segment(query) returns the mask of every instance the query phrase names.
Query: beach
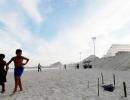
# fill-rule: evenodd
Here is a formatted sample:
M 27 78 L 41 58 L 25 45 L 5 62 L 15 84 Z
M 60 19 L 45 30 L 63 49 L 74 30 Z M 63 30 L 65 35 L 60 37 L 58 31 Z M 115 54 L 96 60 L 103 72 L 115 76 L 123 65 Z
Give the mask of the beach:
M 4 94 L 0 94 L 0 100 L 129 100 L 130 98 L 130 77 L 129 79 L 130 74 L 129 71 L 116 71 L 106 70 L 96 69 L 92 69 L 82 70 L 84 69 L 77 70 L 73 69 L 69 70 L 63 70 L 55 69 L 51 70 L 47 69 L 49 70 L 42 70 L 44 71 L 38 73 L 37 70 L 29 71 L 25 71 L 22 77 L 23 86 L 23 90 L 22 92 L 18 92 L 15 94 L 11 96 L 9 95 L 12 93 L 14 86 L 13 72 L 9 72 L 7 76 L 6 91 Z M 114 91 L 112 92 L 110 92 L 104 91 L 102 87 L 101 86 L 101 77 L 100 73 L 102 72 L 104 76 L 104 80 L 105 84 L 113 84 L 113 78 L 112 74 L 114 73 L 116 76 L 116 86 Z M 128 98 L 124 98 L 123 86 L 122 84 L 124 80 L 125 81 L 127 85 Z M 98 82 L 98 76 L 100 79 L 100 94 L 101 95 L 97 96 Z M 88 86 L 88 82 L 89 80 L 89 84 Z

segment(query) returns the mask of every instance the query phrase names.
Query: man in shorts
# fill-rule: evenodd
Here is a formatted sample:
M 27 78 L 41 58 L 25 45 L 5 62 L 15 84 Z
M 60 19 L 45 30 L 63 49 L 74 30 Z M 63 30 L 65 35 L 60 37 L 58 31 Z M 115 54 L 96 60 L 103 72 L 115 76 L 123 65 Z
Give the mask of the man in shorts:
M 18 49 L 16 51 L 16 56 L 11 58 L 11 59 L 7 64 L 8 67 L 9 65 L 13 60 L 15 66 L 14 71 L 15 87 L 13 93 L 13 95 L 16 91 L 17 93 L 17 89 L 19 85 L 20 91 L 23 91 L 21 80 L 21 77 L 23 73 L 24 69 L 24 67 L 23 66 L 27 64 L 29 60 L 29 59 L 23 56 L 22 55 L 22 50 Z M 27 60 L 24 62 L 22 61 Z

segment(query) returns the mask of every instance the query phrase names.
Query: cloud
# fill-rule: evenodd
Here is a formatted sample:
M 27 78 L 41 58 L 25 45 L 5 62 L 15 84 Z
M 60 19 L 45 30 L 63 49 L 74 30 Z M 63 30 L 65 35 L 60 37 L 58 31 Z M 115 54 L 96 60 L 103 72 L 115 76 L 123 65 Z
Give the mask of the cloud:
M 88 27 L 90 31 L 93 30 L 94 27 L 94 32 L 98 32 L 99 30 L 99 32 L 103 31 L 101 32 L 107 31 L 109 32 L 119 29 L 126 23 L 130 20 L 129 15 L 130 17 L 130 12 L 129 14 L 130 8 L 129 10 L 130 1 L 128 0 L 123 0 L 125 1 L 119 0 L 115 0 L 108 2 L 105 6 L 104 5 L 102 9 L 101 6 L 99 10 L 98 8 L 95 12 L 97 13 L 93 13 L 93 14 L 89 16 L 92 17 L 88 19 L 88 26 L 90 27 Z
M 39 0 L 19 0 L 19 2 L 24 9 L 27 14 L 37 23 L 41 23 L 44 19 L 41 15 L 38 8 L 38 2 L 37 1 Z
M 13 34 L 11 35 L 16 37 L 15 38 L 23 42 L 30 43 L 32 43 L 34 39 L 33 38 L 32 34 L 31 33 L 27 28 L 26 30 L 26 26 L 25 28 L 19 14 L 15 12 L 10 12 L 12 13 L 9 13 L 4 16 L 3 15 L 3 19 L 2 17 L 1 19 L 6 26 L 7 27 L 6 30 L 8 33 Z M 9 16 L 11 17 L 8 17 Z

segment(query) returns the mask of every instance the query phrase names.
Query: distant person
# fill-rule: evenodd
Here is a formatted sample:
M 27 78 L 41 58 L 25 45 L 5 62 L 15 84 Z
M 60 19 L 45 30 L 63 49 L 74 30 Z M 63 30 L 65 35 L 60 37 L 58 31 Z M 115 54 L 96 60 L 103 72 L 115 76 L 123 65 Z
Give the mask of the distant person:
M 11 59 L 7 64 L 8 67 L 9 65 L 13 60 L 15 66 L 14 71 L 15 87 L 13 93 L 13 95 L 16 91 L 17 93 L 17 89 L 19 85 L 20 91 L 23 91 L 21 79 L 22 73 L 23 75 L 24 67 L 23 66 L 27 64 L 29 60 L 29 59 L 23 56 L 22 55 L 22 50 L 21 49 L 17 49 L 16 52 L 16 56 L 11 58 Z M 25 60 L 27 62 L 22 62 Z
M 40 63 L 38 65 L 38 72 L 42 71 Z
M 64 68 L 66 71 L 66 67 L 67 67 L 65 63 Z
M 79 64 L 78 63 L 76 67 L 77 67 L 78 70 L 79 68 Z
M 0 54 L 0 84 L 2 87 L 1 93 L 4 93 L 5 91 L 5 87 L 6 77 L 8 69 L 8 66 L 7 68 L 6 63 L 4 60 L 5 56 L 4 54 Z M 5 70 L 5 65 L 6 67 L 6 68 Z

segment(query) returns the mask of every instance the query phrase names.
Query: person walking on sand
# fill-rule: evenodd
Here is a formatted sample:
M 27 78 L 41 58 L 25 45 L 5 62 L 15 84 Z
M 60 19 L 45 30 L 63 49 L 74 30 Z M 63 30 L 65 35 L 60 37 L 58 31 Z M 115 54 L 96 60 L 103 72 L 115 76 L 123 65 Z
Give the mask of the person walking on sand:
M 39 62 L 38 67 L 38 72 L 41 71 L 41 66 Z
M 5 56 L 4 54 L 0 54 L 0 85 L 2 86 L 2 90 L 1 93 L 4 93 L 5 91 L 5 87 L 6 77 L 8 69 L 8 66 L 7 68 L 6 63 L 4 60 Z M 5 68 L 5 67 L 6 65 L 6 69 Z
M 13 93 L 13 95 L 16 91 L 17 93 L 17 89 L 19 85 L 20 91 L 23 91 L 21 79 L 22 73 L 23 75 L 24 67 L 23 66 L 27 64 L 29 60 L 29 59 L 23 56 L 22 55 L 22 50 L 21 49 L 17 49 L 16 52 L 16 56 L 11 58 L 11 59 L 7 64 L 8 67 L 9 65 L 13 60 L 15 66 L 14 71 L 14 75 L 15 85 Z M 25 62 L 23 61 L 26 60 Z
M 65 63 L 64 68 L 66 70 L 67 65 Z
M 78 70 L 79 68 L 79 64 L 78 63 L 76 67 L 77 67 Z

